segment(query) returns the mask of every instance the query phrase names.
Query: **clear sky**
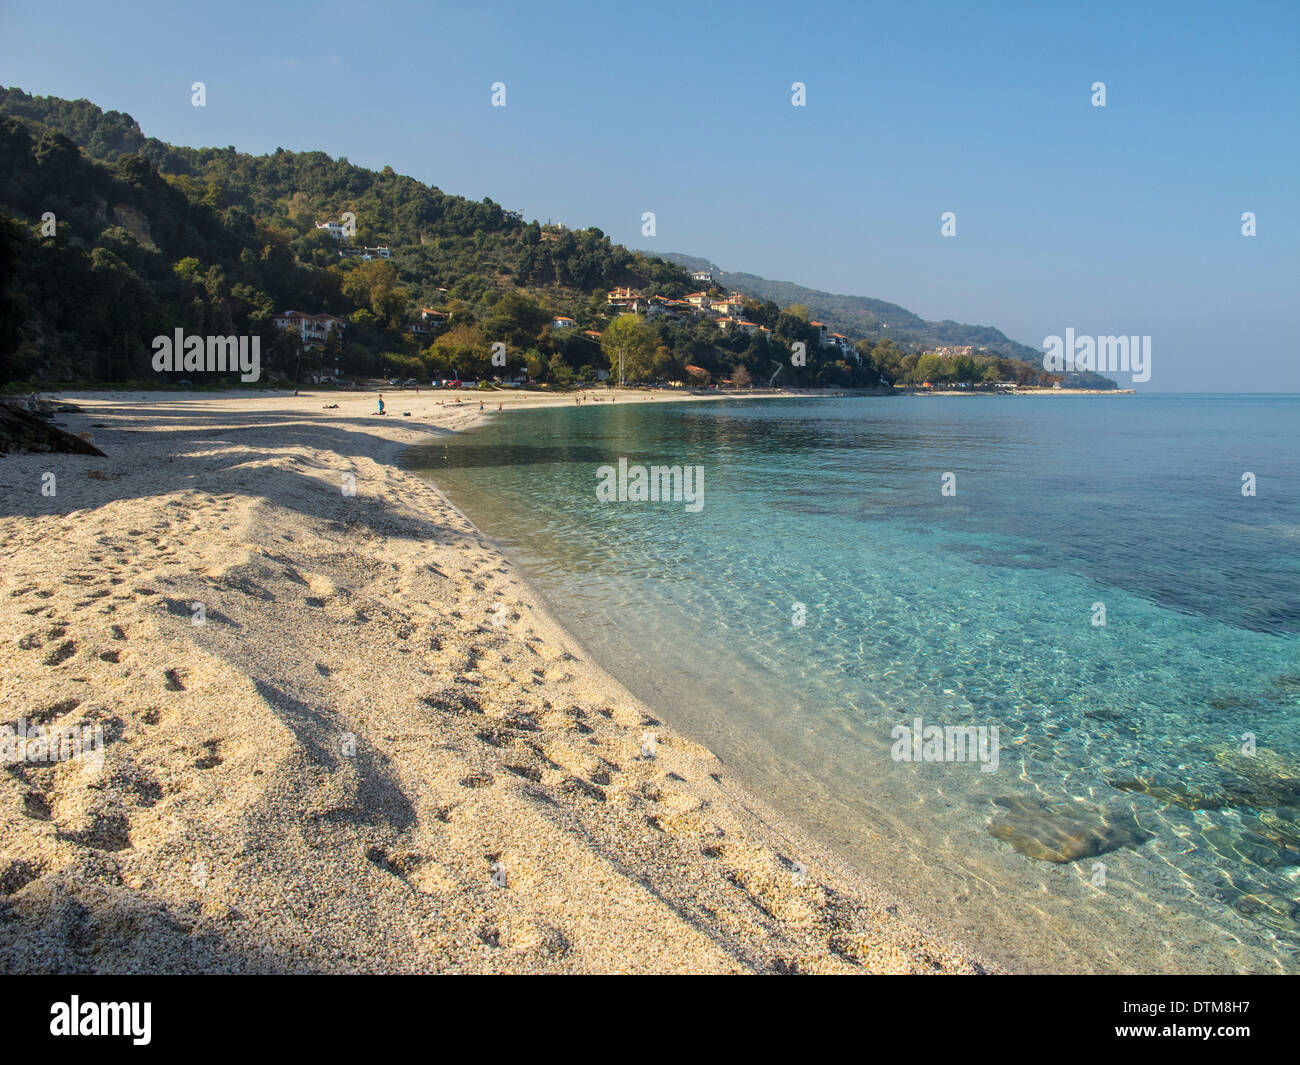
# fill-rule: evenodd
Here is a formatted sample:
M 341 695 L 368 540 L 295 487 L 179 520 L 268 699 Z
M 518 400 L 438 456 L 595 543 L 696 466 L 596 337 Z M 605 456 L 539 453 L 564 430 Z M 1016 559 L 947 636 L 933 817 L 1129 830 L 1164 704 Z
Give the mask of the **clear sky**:
M 377 169 L 386 164 L 439 188 L 577 227 L 595 225 L 628 246 L 697 254 L 731 270 L 892 301 L 925 317 L 991 325 L 1036 348 L 1052 333 L 1151 335 L 1151 390 L 1300 391 L 1300 352 L 1294 324 L 1300 305 L 1300 2 L 1078 2 L 702 3 L 256 3 L 0 2 L 0 83 L 129 112 L 148 134 L 182 145 L 233 145 L 245 152 L 319 149 Z M 190 84 L 206 82 L 207 107 L 191 107 Z M 941 237 L 942 212 L 956 212 L 956 237 Z M 506 83 L 506 107 L 491 107 L 491 84 Z M 656 213 L 657 236 L 641 236 L 642 212 Z M 1242 237 L 1242 213 L 1255 212 L 1258 236 Z M 807 107 L 791 106 L 793 82 L 805 82 Z M 1106 107 L 1093 107 L 1091 85 L 1105 82 Z

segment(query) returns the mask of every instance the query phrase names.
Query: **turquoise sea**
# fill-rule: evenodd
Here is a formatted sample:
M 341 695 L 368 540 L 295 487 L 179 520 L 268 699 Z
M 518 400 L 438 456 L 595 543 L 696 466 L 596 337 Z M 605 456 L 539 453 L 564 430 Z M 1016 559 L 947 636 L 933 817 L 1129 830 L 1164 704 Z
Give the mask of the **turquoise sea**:
M 1013 967 L 1055 971 L 1300 972 L 1300 397 L 1047 396 L 1041 397 L 901 397 L 609 403 L 505 414 L 407 456 L 512 557 L 558 618 L 599 661 L 676 728 L 714 749 L 731 773 L 940 926 Z M 702 467 L 703 507 L 693 513 L 680 502 L 599 501 L 599 467 L 628 464 Z M 961 744 L 935 747 L 941 760 L 900 760 L 897 726 L 997 728 L 997 766 L 962 759 Z

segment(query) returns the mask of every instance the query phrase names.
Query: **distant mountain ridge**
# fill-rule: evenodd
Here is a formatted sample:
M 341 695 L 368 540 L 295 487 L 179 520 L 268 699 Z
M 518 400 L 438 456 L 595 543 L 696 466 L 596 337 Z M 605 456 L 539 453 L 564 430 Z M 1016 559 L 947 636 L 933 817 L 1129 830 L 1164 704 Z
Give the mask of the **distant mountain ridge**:
M 875 340 L 890 338 L 900 345 L 916 345 L 927 347 L 971 345 L 1010 358 L 1041 365 L 1042 351 L 1012 340 L 995 327 L 968 325 L 950 320 L 928 321 L 896 304 L 863 296 L 835 294 L 784 281 L 773 280 L 749 273 L 724 271 L 708 259 L 677 252 L 657 252 L 658 257 L 692 271 L 711 270 L 717 283 L 760 299 L 771 300 L 784 307 L 796 304 L 806 306 L 814 318 L 825 321 L 832 329 L 850 336 Z M 1070 383 L 1090 387 L 1114 387 L 1115 382 L 1098 374 L 1081 373 L 1068 375 Z

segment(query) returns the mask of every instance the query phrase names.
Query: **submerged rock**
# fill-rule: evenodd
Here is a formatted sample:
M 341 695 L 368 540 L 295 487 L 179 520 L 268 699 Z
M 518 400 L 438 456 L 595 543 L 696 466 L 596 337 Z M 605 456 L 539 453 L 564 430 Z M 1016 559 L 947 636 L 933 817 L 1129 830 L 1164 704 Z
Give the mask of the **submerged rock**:
M 1198 786 L 1190 786 L 1174 781 L 1161 782 L 1135 778 L 1110 781 L 1110 786 L 1122 791 L 1141 793 L 1166 804 L 1175 805 L 1191 810 L 1222 809 L 1234 805 L 1231 796 L 1221 789 L 1205 789 Z
M 1158 801 L 1190 810 L 1245 808 L 1257 810 L 1284 809 L 1300 805 L 1300 765 L 1268 748 L 1259 747 L 1254 755 L 1245 755 L 1236 748 L 1207 751 L 1202 756 L 1200 774 L 1211 778 L 1193 782 L 1159 774 L 1151 778 L 1127 778 L 1108 781 L 1117 790 L 1143 793 Z
M 1233 908 L 1243 915 L 1254 916 L 1267 914 L 1293 922 L 1296 917 L 1300 915 L 1300 903 L 1275 894 L 1261 891 L 1256 893 L 1238 896 L 1233 902 Z
M 1039 860 L 1062 863 L 1106 853 L 1125 846 L 1139 847 L 1153 836 L 1140 828 L 1130 814 L 1097 810 L 1074 803 L 1052 802 L 1030 796 L 1003 796 L 992 800 L 1004 810 L 988 823 L 987 829 L 993 837 L 1008 843 L 1021 854 Z
M 1255 709 L 1258 704 L 1257 700 L 1242 696 L 1236 693 L 1229 693 L 1212 698 L 1207 701 L 1207 705 L 1214 709 L 1224 710 L 1241 709 Z
M 1282 673 L 1271 680 L 1270 687 L 1279 693 L 1300 693 L 1300 673 Z
M 1233 775 L 1233 779 L 1226 789 L 1239 800 L 1235 805 L 1245 805 L 1258 809 L 1285 807 L 1300 805 L 1300 763 L 1269 748 L 1260 746 L 1253 755 L 1245 755 L 1237 748 L 1216 752 L 1216 761 Z

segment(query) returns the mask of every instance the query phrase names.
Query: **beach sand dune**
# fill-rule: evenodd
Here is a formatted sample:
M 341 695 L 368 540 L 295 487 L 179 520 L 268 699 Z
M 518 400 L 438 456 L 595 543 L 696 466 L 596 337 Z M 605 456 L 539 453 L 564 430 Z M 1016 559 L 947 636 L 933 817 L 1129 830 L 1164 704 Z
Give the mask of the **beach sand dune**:
M 0 608 L 4 637 L 0 724 L 103 730 L 102 758 L 0 763 L 0 970 L 11 972 L 977 972 L 988 965 L 925 929 L 901 900 L 885 896 L 733 783 L 717 758 L 655 718 L 550 620 L 511 566 L 434 487 L 394 465 L 402 446 L 472 422 L 478 406 L 437 407 L 438 393 L 387 395 L 394 417 L 373 417 L 373 397 L 112 395 L 76 397 L 85 413 L 63 418 L 71 432 L 88 431 L 107 456 L 19 455 L 0 459 Z

